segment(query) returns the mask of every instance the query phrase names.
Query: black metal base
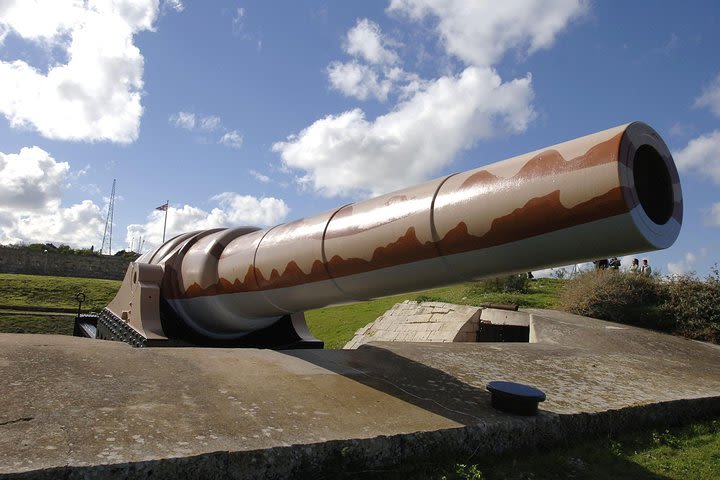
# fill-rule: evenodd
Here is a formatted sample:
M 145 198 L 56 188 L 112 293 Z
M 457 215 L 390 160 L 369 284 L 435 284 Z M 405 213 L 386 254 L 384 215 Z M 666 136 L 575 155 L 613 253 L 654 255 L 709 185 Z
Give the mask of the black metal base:
M 191 331 L 184 325 L 165 317 L 162 319 L 163 329 L 168 337 L 168 340 L 150 340 L 131 327 L 108 309 L 104 309 L 99 315 L 81 315 L 76 317 L 73 336 L 75 336 L 125 342 L 135 347 L 184 346 L 197 346 L 243 348 L 264 348 L 280 350 L 289 349 L 323 349 L 324 342 L 314 337 L 310 332 L 305 321 L 303 312 L 284 316 L 269 327 L 255 331 L 235 340 L 215 340 L 200 336 Z
M 73 336 L 89 338 L 97 338 L 97 333 L 98 315 L 92 314 L 79 314 L 75 319 L 73 332 Z

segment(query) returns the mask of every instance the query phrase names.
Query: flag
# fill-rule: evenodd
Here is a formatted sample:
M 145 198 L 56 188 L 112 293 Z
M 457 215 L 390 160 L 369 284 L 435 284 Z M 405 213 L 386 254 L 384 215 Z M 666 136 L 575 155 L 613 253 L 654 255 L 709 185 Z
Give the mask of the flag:
M 155 210 L 163 211 L 167 211 L 168 209 L 168 204 L 166 201 L 166 203 L 160 206 L 155 208 Z

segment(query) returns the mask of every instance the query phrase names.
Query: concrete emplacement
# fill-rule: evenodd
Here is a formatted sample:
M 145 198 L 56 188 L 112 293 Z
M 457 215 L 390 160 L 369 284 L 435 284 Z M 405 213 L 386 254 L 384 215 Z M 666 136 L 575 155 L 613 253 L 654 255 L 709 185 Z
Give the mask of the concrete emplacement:
M 510 316 L 527 319 L 533 342 L 498 343 L 374 342 L 349 350 L 306 350 L 278 351 L 250 349 L 172 348 L 136 349 L 122 343 L 61 336 L 0 334 L 0 367 L 4 389 L 0 406 L 0 478 L 274 478 L 380 468 L 446 455 L 467 462 L 480 455 L 495 454 L 523 447 L 544 446 L 645 425 L 668 424 L 720 413 L 720 347 L 561 312 L 530 309 Z M 536 417 L 520 417 L 493 410 L 485 385 L 494 379 L 530 384 L 548 394 Z M 487 316 L 508 316 L 508 312 L 481 312 Z

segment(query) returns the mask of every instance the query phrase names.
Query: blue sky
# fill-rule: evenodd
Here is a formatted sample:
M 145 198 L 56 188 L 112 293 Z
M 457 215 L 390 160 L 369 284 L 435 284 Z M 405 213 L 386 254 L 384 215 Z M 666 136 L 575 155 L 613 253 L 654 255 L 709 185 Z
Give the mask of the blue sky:
M 658 130 L 672 150 L 680 170 L 685 204 L 684 224 L 678 242 L 668 250 L 642 255 L 664 274 L 695 271 L 704 276 L 720 257 L 720 54 L 720 6 L 717 2 L 532 0 L 393 0 L 364 2 L 184 0 L 0 0 L 0 243 L 56 242 L 80 247 L 101 246 L 111 182 L 117 178 L 112 247 L 137 249 L 141 237 L 146 251 L 160 242 L 163 214 L 153 209 L 169 199 L 168 235 L 199 228 L 239 225 L 273 225 L 450 173 L 472 168 L 634 120 L 643 120 Z

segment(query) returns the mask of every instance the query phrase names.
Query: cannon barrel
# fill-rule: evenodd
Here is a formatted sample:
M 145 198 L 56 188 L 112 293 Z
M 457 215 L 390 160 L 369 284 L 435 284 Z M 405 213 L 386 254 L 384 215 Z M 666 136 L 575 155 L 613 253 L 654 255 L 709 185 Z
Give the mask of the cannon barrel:
M 682 197 L 678 174 L 667 146 L 656 132 L 644 123 L 634 122 L 462 173 L 449 175 L 422 184 L 268 229 L 242 228 L 216 229 L 182 234 L 139 258 L 128 270 L 124 287 L 107 309 L 130 324 L 143 335 L 165 336 L 168 322 L 180 322 L 191 331 L 207 339 L 235 339 L 271 325 L 285 315 L 319 307 L 428 288 L 506 273 L 522 272 L 609 256 L 666 248 L 676 240 L 682 221 Z M 163 319 L 140 319 L 143 300 L 149 313 L 155 300 L 138 296 L 129 308 L 127 299 L 144 280 L 146 285 L 157 285 Z

